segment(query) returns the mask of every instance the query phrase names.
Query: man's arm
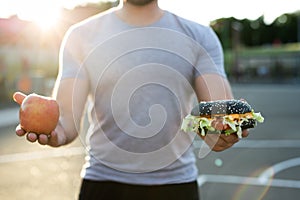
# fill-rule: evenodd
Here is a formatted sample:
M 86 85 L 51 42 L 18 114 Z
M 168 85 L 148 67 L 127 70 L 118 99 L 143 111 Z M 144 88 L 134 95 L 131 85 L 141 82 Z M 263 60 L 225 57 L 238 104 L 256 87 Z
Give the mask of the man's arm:
M 60 116 L 59 122 L 57 126 L 54 131 L 51 132 L 50 137 L 44 134 L 38 135 L 34 133 L 27 133 L 18 126 L 16 129 L 16 133 L 18 136 L 22 136 L 26 135 L 28 141 L 33 142 L 38 142 L 43 145 L 47 145 L 56 147 L 67 144 L 71 142 L 76 138 L 78 134 L 79 128 L 85 106 L 88 93 L 88 88 L 89 86 L 87 81 L 82 79 L 69 79 L 57 80 L 53 93 L 53 97 L 58 101 L 56 102 L 59 104 Z
M 210 101 L 215 100 L 230 99 L 234 99 L 230 84 L 229 83 L 227 79 L 217 74 L 203 74 L 205 75 L 198 76 L 195 81 L 195 90 L 197 95 L 198 101 Z
M 209 101 L 227 99 L 233 99 L 234 97 L 232 92 L 231 87 L 227 79 L 217 74 L 206 74 L 197 77 L 195 81 L 195 91 L 199 102 L 202 101 Z M 200 136 L 210 147 L 213 151 L 222 151 L 230 147 L 240 140 L 239 139 L 236 134 L 224 135 L 226 134 L 208 134 L 205 136 Z M 247 138 L 248 134 L 248 131 L 244 129 L 242 136 Z

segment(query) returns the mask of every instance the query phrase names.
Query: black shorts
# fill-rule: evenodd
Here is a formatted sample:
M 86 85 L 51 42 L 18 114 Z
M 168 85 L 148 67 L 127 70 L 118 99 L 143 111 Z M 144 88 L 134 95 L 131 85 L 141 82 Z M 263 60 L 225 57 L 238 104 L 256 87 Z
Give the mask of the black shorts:
M 196 181 L 188 183 L 177 184 L 159 185 L 150 186 L 140 185 L 134 185 L 115 182 L 105 181 L 99 181 L 83 180 L 82 183 L 79 196 L 79 200 L 169 200 L 199 200 L 198 186 Z

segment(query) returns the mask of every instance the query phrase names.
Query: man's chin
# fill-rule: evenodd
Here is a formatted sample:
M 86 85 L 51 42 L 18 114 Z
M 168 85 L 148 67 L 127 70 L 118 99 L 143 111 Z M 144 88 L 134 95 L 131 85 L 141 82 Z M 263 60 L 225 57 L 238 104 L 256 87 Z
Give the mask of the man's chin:
M 144 6 L 156 0 L 126 0 L 126 2 L 136 6 Z

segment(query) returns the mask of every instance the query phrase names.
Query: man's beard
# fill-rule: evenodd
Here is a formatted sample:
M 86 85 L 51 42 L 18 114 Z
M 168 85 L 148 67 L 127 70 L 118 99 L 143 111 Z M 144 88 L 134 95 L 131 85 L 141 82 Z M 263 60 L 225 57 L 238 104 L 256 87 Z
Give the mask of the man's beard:
M 127 2 L 133 5 L 139 6 L 143 6 L 148 4 L 156 0 L 124 0 Z

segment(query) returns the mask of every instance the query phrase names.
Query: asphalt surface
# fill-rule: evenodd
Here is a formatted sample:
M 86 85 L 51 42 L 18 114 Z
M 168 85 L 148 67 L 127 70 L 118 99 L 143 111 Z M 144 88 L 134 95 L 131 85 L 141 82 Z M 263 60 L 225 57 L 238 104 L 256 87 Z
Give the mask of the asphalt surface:
M 250 131 L 250 135 L 242 140 L 232 148 L 223 152 L 209 152 L 206 156 L 202 156 L 204 147 L 200 140 L 195 141 L 195 153 L 198 158 L 199 175 L 198 180 L 201 200 L 213 200 L 217 199 L 230 200 L 255 200 L 259 199 L 268 200 L 295 200 L 300 198 L 300 133 L 298 128 L 300 124 L 300 85 L 233 85 L 233 90 L 236 98 L 244 98 L 251 104 L 256 111 L 260 111 L 265 116 L 265 122 Z M 14 129 L 17 122 L 18 108 L 12 108 L 0 111 L 0 200 L 23 199 L 40 200 L 73 199 L 77 197 L 80 184 L 80 173 L 81 167 L 84 162 L 84 149 L 82 144 L 83 138 L 78 139 L 70 145 L 60 148 L 52 148 L 24 142 L 24 138 L 15 137 Z
M 244 98 L 251 104 L 256 111 L 260 111 L 265 118 L 265 122 L 259 125 L 254 129 L 250 131 L 250 135 L 232 148 L 223 152 L 212 152 L 204 158 L 198 160 L 200 175 L 198 179 L 202 199 L 207 200 L 223 199 L 228 200 L 234 199 L 253 200 L 259 199 L 270 200 L 279 200 L 283 199 L 294 200 L 299 199 L 300 195 L 300 133 L 299 129 L 300 121 L 300 89 L 299 85 L 294 86 L 272 85 L 234 85 L 234 93 L 236 98 Z

